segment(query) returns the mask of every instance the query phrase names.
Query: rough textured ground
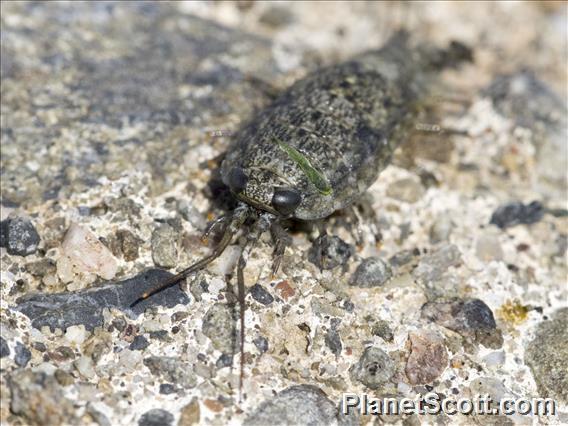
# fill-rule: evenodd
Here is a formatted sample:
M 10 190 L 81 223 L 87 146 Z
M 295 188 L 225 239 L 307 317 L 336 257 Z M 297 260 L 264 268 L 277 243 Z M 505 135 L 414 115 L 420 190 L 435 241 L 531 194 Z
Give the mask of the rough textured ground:
M 421 423 L 568 423 L 567 179 L 567 7 L 560 3 L 447 4 L 301 3 L 293 5 L 264 3 L 3 3 L 1 26 L 1 260 L 0 419 L 3 424 L 131 424 L 150 425 L 307 423 L 312 424 Z M 131 309 L 129 304 L 150 285 L 175 272 L 209 251 L 199 238 L 209 219 L 223 213 L 225 191 L 214 183 L 215 158 L 230 144 L 230 133 L 271 100 L 271 95 L 313 69 L 380 45 L 401 22 L 412 29 L 412 38 L 443 44 L 454 38 L 474 47 L 476 63 L 445 73 L 436 114 L 417 124 L 417 131 L 370 190 L 366 200 L 379 220 L 375 230 L 369 208 L 361 214 L 362 243 L 357 245 L 341 214 L 330 219 L 325 243 L 314 230 L 296 230 L 277 277 L 270 276 L 272 246 L 268 237 L 259 244 L 246 270 L 247 295 L 244 400 L 238 398 L 237 309 L 225 279 L 240 250 L 231 245 L 220 259 L 189 281 L 183 292 L 175 287 Z M 368 392 L 377 396 L 411 396 L 431 390 L 455 398 L 486 393 L 497 398 L 550 396 L 559 401 L 557 417 L 340 416 L 337 411 L 342 392 Z M 434 124 L 459 132 L 426 132 Z

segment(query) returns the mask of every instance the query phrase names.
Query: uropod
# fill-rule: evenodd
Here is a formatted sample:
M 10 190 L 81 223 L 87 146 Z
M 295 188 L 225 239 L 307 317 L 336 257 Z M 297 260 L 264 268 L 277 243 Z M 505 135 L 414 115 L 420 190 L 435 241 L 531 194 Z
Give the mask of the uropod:
M 296 82 L 236 133 L 221 165 L 221 177 L 239 203 L 231 213 L 216 220 L 209 228 L 222 227 L 222 237 L 210 254 L 144 294 L 134 304 L 178 282 L 209 264 L 223 252 L 247 220 L 253 219 L 237 264 L 238 297 L 240 308 L 240 387 L 243 379 L 245 288 L 243 273 L 249 254 L 263 232 L 270 230 L 275 243 L 273 274 L 277 273 L 284 251 L 292 240 L 280 224 L 285 219 L 311 221 L 325 218 L 338 210 L 348 207 L 362 195 L 389 163 L 396 147 L 405 139 L 426 99 L 432 95 L 437 76 L 442 69 L 455 66 L 472 58 L 471 50 L 456 41 L 443 49 L 423 44 L 411 46 L 407 32 L 399 31 L 382 48 L 361 54 L 346 62 L 321 69 Z

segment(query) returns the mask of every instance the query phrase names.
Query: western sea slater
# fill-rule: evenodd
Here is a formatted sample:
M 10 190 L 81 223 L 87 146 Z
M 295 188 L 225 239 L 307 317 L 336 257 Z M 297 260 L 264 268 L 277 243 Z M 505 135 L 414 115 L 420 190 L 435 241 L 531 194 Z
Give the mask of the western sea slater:
M 215 220 L 206 233 L 221 226 L 222 238 L 210 254 L 139 297 L 133 305 L 170 286 L 205 267 L 222 253 L 247 221 L 251 221 L 237 265 L 238 298 L 240 309 L 240 387 L 244 377 L 244 336 L 245 286 L 243 272 L 250 253 L 261 234 L 270 229 L 275 245 L 272 273 L 277 274 L 285 249 L 292 240 L 280 224 L 283 219 L 306 221 L 321 220 L 355 202 L 377 178 L 379 174 L 390 162 L 393 152 L 408 135 L 432 91 L 437 74 L 444 68 L 458 66 L 462 61 L 472 61 L 472 51 L 461 43 L 452 42 L 445 50 L 424 44 L 411 46 L 408 33 L 400 30 L 380 49 L 363 53 L 346 62 L 319 70 L 298 81 L 276 98 L 272 104 L 260 112 L 234 136 L 233 143 L 226 153 L 221 168 L 222 179 L 238 202 L 237 207 L 230 213 Z

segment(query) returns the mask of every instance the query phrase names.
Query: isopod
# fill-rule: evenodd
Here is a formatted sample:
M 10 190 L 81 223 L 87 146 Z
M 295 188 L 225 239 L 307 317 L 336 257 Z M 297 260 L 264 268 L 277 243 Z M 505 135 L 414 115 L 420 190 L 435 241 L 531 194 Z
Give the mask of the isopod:
M 237 207 L 228 215 L 217 220 L 216 225 L 223 226 L 223 236 L 210 254 L 155 288 L 143 294 L 136 303 L 202 269 L 221 254 L 248 218 L 255 219 L 249 231 L 237 265 L 238 298 L 240 307 L 241 388 L 244 376 L 243 366 L 245 293 L 243 271 L 252 248 L 263 232 L 270 230 L 275 240 L 275 255 L 272 273 L 277 271 L 286 247 L 292 241 L 280 224 L 283 219 L 318 220 L 350 205 L 376 180 L 380 172 L 389 164 L 394 150 L 405 138 L 420 109 L 422 102 L 431 92 L 432 84 L 440 70 L 472 59 L 472 51 L 460 43 L 454 41 L 444 50 L 425 45 L 410 46 L 408 34 L 400 30 L 382 48 L 364 53 L 346 62 L 321 69 L 296 82 L 259 113 L 234 136 L 234 142 L 227 151 L 221 167 L 221 177 L 238 201 Z

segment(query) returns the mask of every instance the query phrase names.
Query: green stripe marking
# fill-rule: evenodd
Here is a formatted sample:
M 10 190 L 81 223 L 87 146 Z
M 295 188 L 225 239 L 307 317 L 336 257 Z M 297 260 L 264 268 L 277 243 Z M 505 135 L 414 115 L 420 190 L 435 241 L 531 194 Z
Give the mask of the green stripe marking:
M 281 141 L 277 140 L 278 145 L 282 151 L 283 151 L 295 162 L 296 162 L 301 169 L 305 174 L 310 182 L 316 187 L 318 191 L 324 195 L 330 195 L 333 191 L 328 181 L 322 173 L 312 166 L 308 158 L 291 146 Z

